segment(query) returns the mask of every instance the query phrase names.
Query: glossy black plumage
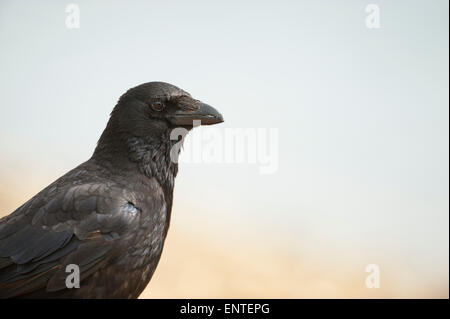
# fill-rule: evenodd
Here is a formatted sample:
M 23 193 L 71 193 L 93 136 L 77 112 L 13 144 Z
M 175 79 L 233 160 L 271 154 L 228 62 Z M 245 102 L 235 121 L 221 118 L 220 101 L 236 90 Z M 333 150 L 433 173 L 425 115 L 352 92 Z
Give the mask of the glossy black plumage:
M 155 270 L 161 255 L 170 220 L 174 182 L 179 167 L 171 158 L 171 149 L 177 141 L 170 140 L 170 131 L 181 122 L 187 130 L 192 129 L 187 123 L 193 119 L 204 120 L 208 125 L 222 122 L 222 116 L 210 107 L 192 98 L 189 94 L 174 86 L 163 82 L 150 82 L 131 89 L 120 98 L 91 158 L 54 182 L 8 216 L 0 219 L 0 298 L 136 298 L 148 284 Z M 65 267 L 73 263 L 80 267 L 80 288 L 67 289 L 65 281 L 67 276 Z

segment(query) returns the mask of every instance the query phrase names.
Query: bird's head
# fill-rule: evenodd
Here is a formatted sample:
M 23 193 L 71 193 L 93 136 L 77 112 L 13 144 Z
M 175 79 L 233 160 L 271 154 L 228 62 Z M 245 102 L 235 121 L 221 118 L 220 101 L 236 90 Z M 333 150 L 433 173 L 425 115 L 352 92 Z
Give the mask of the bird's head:
M 94 157 L 104 157 L 117 158 L 121 154 L 126 154 L 135 161 L 140 161 L 149 150 L 154 149 L 169 151 L 170 146 L 178 142 L 170 138 L 173 128 L 182 127 L 188 131 L 198 124 L 205 125 L 217 124 L 223 122 L 223 117 L 216 109 L 202 102 L 191 97 L 189 93 L 171 84 L 162 82 L 149 82 L 130 89 L 122 95 L 112 112 L 108 124 L 101 137 L 94 153 Z
M 181 126 L 191 130 L 193 126 L 194 121 L 198 121 L 202 125 L 208 125 L 217 124 L 223 122 L 223 117 L 216 109 L 211 106 L 191 97 L 189 93 L 173 85 L 163 82 L 149 82 L 130 89 L 121 97 L 117 106 L 112 113 L 112 117 L 117 117 L 117 121 L 122 122 L 121 129 L 125 128 L 123 124 L 127 127 L 134 130 L 139 134 L 139 129 L 145 130 L 151 127 L 165 127 L 169 129 Z

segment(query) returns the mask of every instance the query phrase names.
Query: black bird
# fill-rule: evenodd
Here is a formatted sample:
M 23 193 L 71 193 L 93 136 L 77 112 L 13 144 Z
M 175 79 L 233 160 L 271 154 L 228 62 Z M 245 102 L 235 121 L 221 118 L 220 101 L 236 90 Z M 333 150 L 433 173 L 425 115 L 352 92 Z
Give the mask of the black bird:
M 115 108 L 91 158 L 55 181 L 9 215 L 0 220 L 0 298 L 137 298 L 150 281 L 160 259 L 170 220 L 173 197 L 174 182 L 178 169 L 176 160 L 179 150 L 179 140 L 171 138 L 171 132 L 176 126 L 190 130 L 193 126 L 193 119 L 207 125 L 223 122 L 221 114 L 212 107 L 192 98 L 190 94 L 170 84 L 162 82 L 149 82 L 131 89 L 121 96 Z M 76 288 L 76 273 L 72 265 L 79 267 L 79 288 Z

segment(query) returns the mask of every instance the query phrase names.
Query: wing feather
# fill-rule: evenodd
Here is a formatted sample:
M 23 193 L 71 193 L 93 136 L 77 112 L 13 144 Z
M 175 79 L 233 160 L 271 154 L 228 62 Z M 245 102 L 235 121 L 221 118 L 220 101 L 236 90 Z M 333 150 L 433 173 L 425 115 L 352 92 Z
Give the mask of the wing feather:
M 10 215 L 0 220 L 0 297 L 18 297 L 31 293 L 35 294 L 39 291 L 46 292 L 53 292 L 65 289 L 66 264 L 79 264 L 81 280 L 85 279 L 104 266 L 117 255 L 121 246 L 117 244 L 121 233 L 136 221 L 138 211 L 134 205 L 130 204 L 133 198 L 119 187 L 105 183 L 91 183 L 67 187 L 51 185 Z

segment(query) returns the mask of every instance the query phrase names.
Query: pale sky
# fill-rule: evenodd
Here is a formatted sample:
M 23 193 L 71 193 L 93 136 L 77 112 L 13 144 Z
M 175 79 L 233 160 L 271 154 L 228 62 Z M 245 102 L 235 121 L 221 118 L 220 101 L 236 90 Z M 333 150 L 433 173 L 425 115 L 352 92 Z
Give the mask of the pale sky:
M 268 240 L 289 234 L 293 250 L 320 245 L 355 254 L 367 254 L 370 263 L 379 256 L 399 258 L 422 274 L 448 282 L 449 196 L 448 1 L 247 1 L 183 1 L 76 1 L 80 8 L 80 29 L 66 29 L 65 1 L 4 1 L 0 3 L 0 180 L 18 186 L 17 177 L 42 178 L 42 187 L 78 164 L 89 158 L 119 96 L 130 87 L 149 81 L 166 81 L 178 86 L 218 109 L 226 120 L 219 128 L 277 128 L 279 132 L 279 170 L 273 175 L 260 175 L 256 164 L 182 164 L 176 183 L 174 212 L 183 220 L 188 220 L 192 210 L 216 220 L 228 219 L 265 230 Z M 370 2 L 380 6 L 380 29 L 367 29 L 365 8 Z

